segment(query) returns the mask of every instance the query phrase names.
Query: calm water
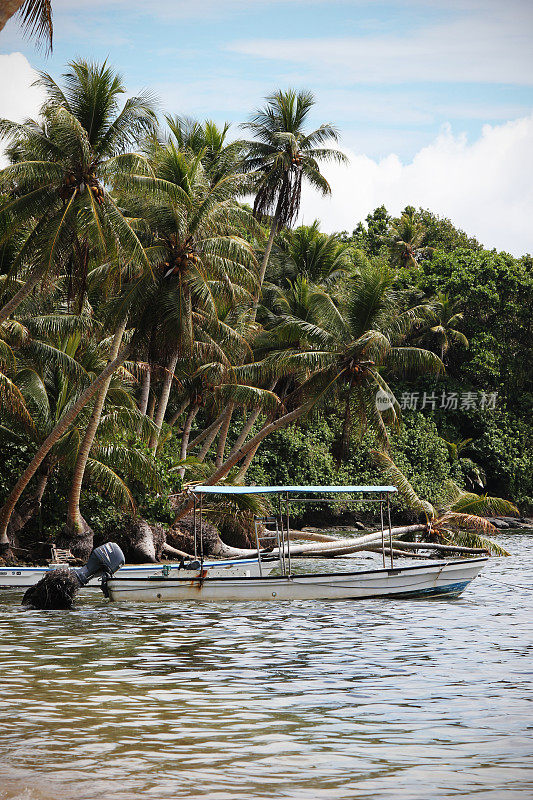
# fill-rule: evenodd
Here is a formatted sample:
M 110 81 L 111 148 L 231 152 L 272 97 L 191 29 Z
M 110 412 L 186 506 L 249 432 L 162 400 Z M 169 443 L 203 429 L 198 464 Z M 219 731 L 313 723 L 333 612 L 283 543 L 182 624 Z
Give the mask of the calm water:
M 17 596 L 0 595 L 0 797 L 30 800 L 136 800 L 140 798 L 208 798 L 214 800 L 261 798 L 357 799 L 530 798 L 533 794 L 528 728 L 531 722 L 531 674 L 532 570 L 529 566 L 531 535 L 498 536 L 514 557 L 493 560 L 459 600 L 323 602 L 150 606 L 131 605 L 113 606 L 98 597 L 80 602 L 75 613 L 22 611 Z M 353 568 L 354 559 L 340 562 Z

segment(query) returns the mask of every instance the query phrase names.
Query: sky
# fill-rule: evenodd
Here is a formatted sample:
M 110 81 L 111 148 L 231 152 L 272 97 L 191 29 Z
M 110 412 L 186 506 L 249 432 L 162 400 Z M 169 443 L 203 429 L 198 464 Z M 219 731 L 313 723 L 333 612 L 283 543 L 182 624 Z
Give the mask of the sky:
M 396 215 L 408 204 L 430 208 L 489 246 L 519 255 L 533 251 L 533 0 L 241 0 L 54 0 L 54 51 L 50 57 L 21 35 L 16 17 L 0 33 L 0 116 L 18 120 L 37 115 L 43 92 L 32 84 L 38 70 L 47 70 L 58 80 L 68 60 L 79 57 L 97 61 L 106 59 L 121 72 L 131 93 L 148 86 L 156 93 L 164 111 L 234 123 L 234 136 L 242 135 L 237 126 L 276 88 L 311 89 L 317 98 L 310 125 L 332 122 L 340 129 L 342 148 L 350 158 L 349 166 L 324 168 L 333 192 L 326 200 L 307 189 L 304 194 L 300 222 L 320 218 L 323 230 L 349 230 L 381 203 Z

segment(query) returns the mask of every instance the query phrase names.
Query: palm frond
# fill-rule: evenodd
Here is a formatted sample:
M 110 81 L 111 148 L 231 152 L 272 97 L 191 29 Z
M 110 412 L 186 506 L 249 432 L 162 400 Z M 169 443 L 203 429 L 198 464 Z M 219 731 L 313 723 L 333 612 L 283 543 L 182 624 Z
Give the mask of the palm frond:
M 3 415 L 7 416 L 26 429 L 33 432 L 35 429 L 34 421 L 26 405 L 23 395 L 17 385 L 6 375 L 0 371 L 0 405 Z
M 371 451 L 373 461 L 380 467 L 386 477 L 397 489 L 399 494 L 406 503 L 408 507 L 417 512 L 425 515 L 426 519 L 431 520 L 435 518 L 435 510 L 429 502 L 420 498 L 415 491 L 408 479 L 387 454 L 381 451 L 375 450 Z
M 484 524 L 480 523 L 481 517 L 471 516 L 467 514 L 461 514 L 457 515 L 449 514 L 439 520 L 439 527 L 450 525 L 458 530 L 452 530 L 446 529 L 442 532 L 442 536 L 451 544 L 458 545 L 461 547 L 471 547 L 486 550 L 492 555 L 501 556 L 507 556 L 511 554 L 503 547 L 482 534 L 496 532 L 496 529 L 487 520 L 483 520 Z
M 105 464 L 93 458 L 89 458 L 86 467 L 86 473 L 88 480 L 99 488 L 110 499 L 125 509 L 134 511 L 135 507 L 134 501 L 130 491 L 124 482 L 112 468 Z
M 52 5 L 51 0 L 24 0 L 18 12 L 22 17 L 22 22 L 25 33 L 29 36 L 35 36 L 38 41 L 45 41 L 48 50 L 52 51 L 53 40 Z

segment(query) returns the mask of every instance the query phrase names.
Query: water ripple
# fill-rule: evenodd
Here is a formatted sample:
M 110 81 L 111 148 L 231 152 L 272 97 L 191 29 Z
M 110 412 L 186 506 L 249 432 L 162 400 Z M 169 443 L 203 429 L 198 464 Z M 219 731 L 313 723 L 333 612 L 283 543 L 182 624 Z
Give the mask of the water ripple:
M 293 800 L 357 800 L 361 798 L 407 800 L 475 796 L 480 800 L 519 800 L 531 797 L 529 721 L 531 717 L 531 571 L 528 560 L 529 536 L 499 537 L 514 554 L 510 559 L 494 559 L 460 599 L 453 601 L 361 601 L 228 604 L 112 605 L 97 598 L 82 601 L 74 613 L 23 611 L 18 595 L 0 595 L 0 659 L 2 695 L 0 706 L 0 800 L 97 800 L 131 800 L 199 797 L 211 800 L 286 798 Z

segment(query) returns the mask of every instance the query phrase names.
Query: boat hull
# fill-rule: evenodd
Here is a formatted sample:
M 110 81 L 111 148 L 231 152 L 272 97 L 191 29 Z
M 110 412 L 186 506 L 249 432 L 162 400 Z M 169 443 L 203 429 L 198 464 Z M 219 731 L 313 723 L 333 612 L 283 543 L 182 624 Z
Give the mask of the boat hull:
M 58 568 L 68 568 L 69 564 L 61 564 L 48 567 L 0 567 L 0 589 L 25 589 L 35 584 L 46 574 Z M 241 559 L 211 562 L 204 562 L 203 569 L 209 575 L 213 577 L 223 576 L 230 577 L 250 577 L 259 576 L 260 572 L 259 564 L 257 559 Z M 124 565 L 115 575 L 121 578 L 134 578 L 163 577 L 163 569 L 168 570 L 170 575 L 176 575 L 188 573 L 187 577 L 191 579 L 200 575 L 199 570 L 185 571 L 179 564 L 169 563 L 164 565 L 158 564 Z M 100 588 L 101 578 L 94 578 L 83 588 Z M 263 562 L 262 567 L 263 574 L 268 574 L 277 564 Z
M 457 561 L 434 562 L 390 569 L 371 570 L 347 573 L 308 574 L 289 577 L 207 577 L 203 579 L 170 578 L 132 579 L 114 577 L 107 580 L 106 591 L 112 601 L 160 602 L 191 601 L 211 602 L 216 601 L 264 601 L 330 599 L 362 599 L 386 597 L 408 598 L 419 597 L 453 597 L 459 595 L 473 578 L 478 575 L 488 558 L 477 558 Z

